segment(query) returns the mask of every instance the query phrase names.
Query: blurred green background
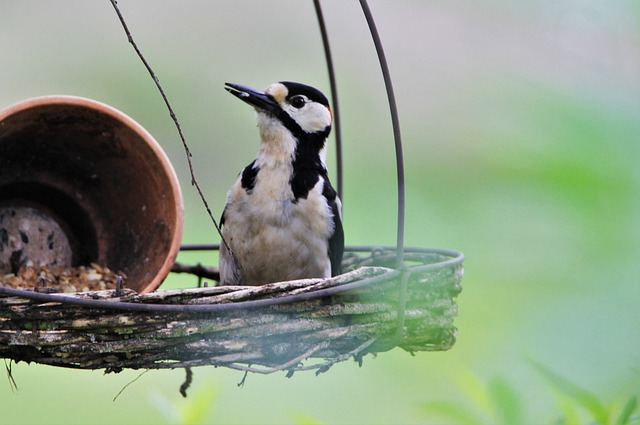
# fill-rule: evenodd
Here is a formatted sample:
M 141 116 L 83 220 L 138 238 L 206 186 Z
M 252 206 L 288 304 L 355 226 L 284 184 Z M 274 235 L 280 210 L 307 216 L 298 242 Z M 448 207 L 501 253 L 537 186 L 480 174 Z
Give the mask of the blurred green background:
M 112 400 L 140 372 L 128 371 L 115 375 L 22 364 L 12 365 L 19 391 L 12 391 L 8 379 L 0 388 L 0 423 L 129 424 L 147 423 L 420 424 L 460 422 L 437 414 L 435 404 L 473 411 L 477 423 L 509 422 L 508 409 L 519 409 L 518 419 L 526 423 L 550 423 L 561 416 L 557 392 L 531 362 L 545 366 L 617 408 L 640 389 L 640 167 L 640 3 L 630 0 L 571 0 L 518 2 L 503 0 L 370 0 L 393 76 L 405 144 L 407 184 L 407 245 L 456 249 L 466 253 L 464 289 L 459 299 L 458 341 L 450 352 L 411 355 L 398 349 L 365 359 L 361 369 L 353 362 L 340 363 L 325 374 L 250 376 L 240 389 L 242 373 L 213 367 L 196 369 L 189 400 L 178 394 L 184 371 L 150 371 Z M 221 213 L 227 191 L 241 168 L 253 159 L 258 143 L 252 110 L 223 91 L 224 81 L 263 87 L 277 80 L 302 81 L 330 93 L 321 41 L 311 1 L 119 1 L 135 39 L 160 78 L 191 145 L 197 175 L 216 217 Z M 142 124 L 161 144 L 173 162 L 182 185 L 186 210 L 184 243 L 217 243 L 218 237 L 192 187 L 177 132 L 152 81 L 130 47 L 109 1 L 5 1 L 0 2 L 0 108 L 40 94 L 70 94 L 92 98 L 116 107 Z M 345 174 L 344 209 L 347 244 L 395 244 L 396 196 L 392 133 L 381 75 L 366 24 L 357 1 L 323 1 L 338 78 L 343 127 Z M 217 264 L 213 254 L 181 254 L 180 261 Z M 175 287 L 195 286 L 195 280 L 172 276 L 165 284 Z M 590 415 L 578 411 L 576 422 L 587 422 Z M 329 165 L 335 176 L 332 146 Z

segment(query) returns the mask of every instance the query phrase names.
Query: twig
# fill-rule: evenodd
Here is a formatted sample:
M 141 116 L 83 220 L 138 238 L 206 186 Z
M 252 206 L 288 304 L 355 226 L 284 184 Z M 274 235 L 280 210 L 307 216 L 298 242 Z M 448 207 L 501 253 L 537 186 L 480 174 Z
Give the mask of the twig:
M 135 382 L 139 379 L 145 374 L 151 370 L 149 369 L 147 369 L 139 374 L 138 376 L 129 382 L 124 386 L 121 389 L 116 395 L 113 399 L 112 401 L 115 402 L 118 397 L 123 393 L 126 388 Z
M 124 286 L 123 283 L 123 279 L 121 275 L 117 275 L 115 293 L 114 291 L 114 296 L 118 298 L 122 297 L 123 293 Z
M 345 361 L 352 357 L 357 358 L 361 356 L 364 351 L 374 343 L 376 342 L 377 338 L 371 338 L 364 343 L 352 350 L 346 353 L 337 356 L 323 363 L 305 366 L 298 367 L 295 371 L 303 371 L 308 370 L 317 369 L 316 375 L 328 371 L 330 367 L 337 363 Z M 361 364 L 361 359 L 358 363 Z
M 4 359 L 4 362 L 8 380 L 9 380 L 9 384 L 13 392 L 16 392 L 18 389 L 17 385 L 14 378 L 13 379 L 12 371 L 12 367 L 11 365 L 13 360 L 11 359 L 10 358 L 8 365 L 7 363 L 7 359 Z
M 261 374 L 265 374 L 265 375 L 288 369 L 306 359 L 310 357 L 317 352 L 322 349 L 328 347 L 329 343 L 327 342 L 323 342 L 308 350 L 302 354 L 283 364 L 277 366 L 264 369 L 247 366 L 240 365 L 235 363 L 225 364 L 226 367 L 237 370 Z
M 189 265 L 181 263 L 175 262 L 172 267 L 171 272 L 176 273 L 187 273 L 192 274 L 199 278 L 206 278 L 218 281 L 220 280 L 220 274 L 218 268 L 212 267 L 203 266 L 200 262 L 195 265 Z
M 185 370 L 186 373 L 185 380 L 181 385 L 179 389 L 180 394 L 185 398 L 187 397 L 187 390 L 190 386 L 192 382 L 193 377 L 193 373 L 191 367 L 186 367 Z
M 117 0 L 110 0 L 126 34 L 129 42 L 133 47 L 136 53 L 149 73 L 161 95 L 172 119 L 176 127 L 183 145 L 185 152 L 191 177 L 191 183 L 196 189 L 204 205 L 209 216 L 221 238 L 221 239 L 233 257 L 233 253 L 223 236 L 221 229 L 217 221 L 214 217 L 210 208 L 195 176 L 195 172 L 192 162 L 192 155 L 176 115 L 174 112 L 157 76 L 136 44 L 130 31 L 117 5 Z

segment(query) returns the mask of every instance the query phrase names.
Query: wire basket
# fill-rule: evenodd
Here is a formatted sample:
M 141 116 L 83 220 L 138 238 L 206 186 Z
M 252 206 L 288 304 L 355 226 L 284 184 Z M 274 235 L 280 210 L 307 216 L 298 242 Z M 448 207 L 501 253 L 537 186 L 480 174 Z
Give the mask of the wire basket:
M 126 289 L 118 293 L 114 290 L 66 294 L 49 294 L 2 288 L 0 299 L 0 357 L 70 368 L 120 370 L 124 368 L 143 368 L 154 369 L 213 365 L 264 373 L 280 370 L 294 371 L 314 369 L 322 372 L 337 362 L 353 357 L 361 359 L 364 354 L 385 351 L 397 346 L 411 352 L 449 349 L 455 342 L 456 329 L 453 322 L 458 310 L 454 300 L 461 290 L 462 256 L 454 251 L 430 249 L 407 249 L 405 255 L 406 269 L 401 271 L 384 267 L 395 262 L 395 250 L 391 248 L 365 248 L 349 248 L 345 260 L 346 273 L 330 279 L 308 279 L 276 283 L 257 287 L 211 287 L 177 290 L 163 290 L 141 295 Z M 323 359 L 306 365 L 301 362 L 308 358 Z

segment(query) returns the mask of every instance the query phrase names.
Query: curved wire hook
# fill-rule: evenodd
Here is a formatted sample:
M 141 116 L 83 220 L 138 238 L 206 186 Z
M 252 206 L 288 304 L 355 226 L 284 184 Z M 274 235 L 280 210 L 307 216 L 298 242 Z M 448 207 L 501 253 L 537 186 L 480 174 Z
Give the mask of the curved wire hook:
M 339 110 L 338 96 L 337 87 L 329 41 L 324 19 L 320 3 L 320 0 L 314 0 L 315 9 L 322 38 L 330 83 L 332 102 L 332 110 L 334 121 L 334 131 L 336 143 L 336 158 L 337 180 L 337 192 L 344 203 L 343 184 L 343 168 L 342 153 L 341 124 Z
M 404 167 L 402 144 L 398 113 L 392 84 L 389 70 L 384 52 L 378 32 L 373 17 L 366 0 L 359 0 L 370 30 L 379 60 L 387 94 L 394 135 L 396 159 L 398 191 L 398 215 L 396 268 L 401 268 L 403 262 L 404 240 L 405 210 L 405 190 Z

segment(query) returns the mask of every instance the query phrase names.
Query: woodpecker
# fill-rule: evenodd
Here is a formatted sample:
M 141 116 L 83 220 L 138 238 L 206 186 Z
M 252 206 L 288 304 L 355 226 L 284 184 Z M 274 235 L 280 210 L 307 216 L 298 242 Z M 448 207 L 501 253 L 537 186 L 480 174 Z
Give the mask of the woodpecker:
M 256 159 L 245 167 L 228 193 L 227 201 L 221 220 L 223 242 L 221 246 L 219 267 L 222 285 L 261 285 L 274 282 L 306 278 L 326 278 L 340 274 L 344 243 L 341 202 L 329 180 L 325 163 L 327 137 L 331 131 L 332 115 L 328 100 L 319 90 L 304 84 L 285 81 L 271 84 L 263 91 L 227 82 L 224 89 L 255 108 L 260 138 L 260 143 Z

